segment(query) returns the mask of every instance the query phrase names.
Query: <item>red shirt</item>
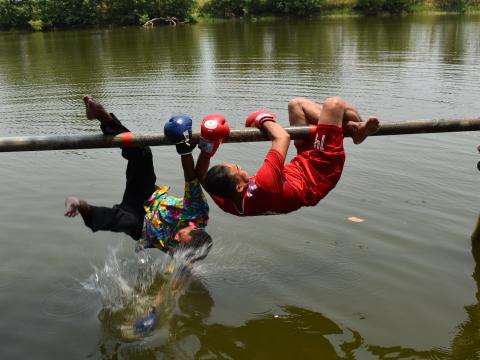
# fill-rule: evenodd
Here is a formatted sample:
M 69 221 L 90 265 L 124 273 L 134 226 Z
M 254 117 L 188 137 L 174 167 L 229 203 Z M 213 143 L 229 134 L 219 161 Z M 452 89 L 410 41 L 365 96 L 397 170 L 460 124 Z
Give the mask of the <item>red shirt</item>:
M 306 205 L 301 194 L 302 189 L 294 178 L 292 182 L 285 175 L 285 171 L 291 164 L 284 165 L 284 159 L 278 151 L 271 149 L 268 153 L 263 164 L 255 175 L 249 179 L 248 188 L 244 190 L 243 197 L 243 209 L 237 209 L 232 201 L 215 196 L 211 196 L 221 209 L 232 214 L 240 216 L 270 215 L 288 213 Z
M 330 125 L 319 125 L 316 130 L 314 141 L 303 149 L 299 149 L 299 154 L 293 158 L 291 162 L 284 165 L 285 158 L 277 151 L 272 149 L 268 152 L 264 162 L 254 177 L 250 177 L 248 187 L 243 193 L 243 207 L 238 209 L 231 200 L 225 199 L 212 195 L 213 199 L 222 210 L 235 215 L 242 216 L 268 215 L 289 213 L 303 206 L 314 206 L 335 187 L 341 176 L 345 160 L 345 154 L 343 146 L 343 132 L 342 128 Z

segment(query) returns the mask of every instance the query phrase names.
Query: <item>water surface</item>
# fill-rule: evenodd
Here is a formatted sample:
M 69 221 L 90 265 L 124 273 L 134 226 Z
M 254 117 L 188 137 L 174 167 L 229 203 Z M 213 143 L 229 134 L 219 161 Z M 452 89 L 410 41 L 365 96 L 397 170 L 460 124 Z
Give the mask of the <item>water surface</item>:
M 176 305 L 154 336 L 140 341 L 125 339 L 110 331 L 105 315 L 105 297 L 84 284 L 114 256 L 123 264 L 134 260 L 134 242 L 126 236 L 109 233 L 91 233 L 80 220 L 63 218 L 63 200 L 72 193 L 98 205 L 112 205 L 120 201 L 124 183 L 124 162 L 117 149 L 19 153 L 4 153 L 0 181 L 0 257 L 1 359 L 118 358 L 349 359 L 393 359 L 470 358 L 478 357 L 479 329 L 478 280 L 470 240 L 479 212 L 478 133 L 452 133 L 371 138 L 358 147 L 346 139 L 347 165 L 338 187 L 316 207 L 281 216 L 238 218 L 221 212 L 212 202 L 209 230 L 216 242 L 211 255 L 195 270 L 189 283 L 174 299 Z M 343 18 L 216 24 L 138 29 L 93 30 L 0 35 L 0 136 L 98 133 L 98 124 L 85 118 L 80 97 L 90 93 L 114 112 L 133 131 L 162 131 L 164 122 L 175 113 L 191 114 L 198 129 L 203 114 L 222 112 L 235 128 L 241 127 L 248 112 L 264 107 L 277 111 L 282 125 L 287 125 L 287 101 L 299 95 L 320 101 L 335 94 L 356 105 L 363 115 L 377 114 L 384 122 L 420 119 L 476 117 L 480 115 L 480 16 L 419 16 L 406 18 Z M 252 175 L 263 161 L 269 143 L 223 145 L 214 162 L 237 161 Z M 184 185 L 178 157 L 173 148 L 153 148 L 158 182 L 172 186 L 172 192 L 180 196 Z M 351 215 L 365 219 L 364 223 L 349 222 Z

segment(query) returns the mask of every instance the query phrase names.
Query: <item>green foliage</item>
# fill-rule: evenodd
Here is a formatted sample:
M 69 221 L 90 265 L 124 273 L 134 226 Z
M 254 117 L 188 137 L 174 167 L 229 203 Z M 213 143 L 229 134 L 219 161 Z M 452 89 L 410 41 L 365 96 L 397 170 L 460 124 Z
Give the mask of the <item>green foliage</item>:
M 469 4 L 469 0 L 436 0 L 436 4 L 439 8 L 443 10 L 450 11 L 464 12 Z
M 30 28 L 36 31 L 48 28 L 110 24 L 119 25 L 137 25 L 140 21 L 144 22 L 151 18 L 158 17 L 174 16 L 181 20 L 190 19 L 196 5 L 196 0 L 0 0 L 0 28 Z
M 149 19 L 150 21 L 150 16 L 148 14 L 144 14 L 139 17 L 139 24 L 141 25 L 145 24 Z
M 29 19 L 31 15 L 31 0 L 0 0 L 0 28 L 6 29 L 13 28 L 25 28 Z
M 157 6 L 157 12 L 158 16 L 173 16 L 178 18 L 182 20 L 189 19 L 193 11 L 196 6 L 196 0 L 156 0 Z
M 260 15 L 268 13 L 275 14 L 304 15 L 310 14 L 319 10 L 326 0 L 208 0 L 202 7 L 201 12 L 204 14 L 215 17 L 222 17 L 229 18 L 246 16 L 251 15 Z
M 28 23 L 33 30 L 36 31 L 42 31 L 44 26 L 42 20 L 32 20 L 28 21 Z
M 41 20 L 45 24 L 50 24 L 54 27 L 76 26 L 83 25 L 89 25 L 94 24 L 97 20 L 96 12 L 98 1 L 94 0 L 86 0 L 82 1 L 74 0 L 32 0 L 33 16 L 33 20 Z
M 360 11 L 366 15 L 376 15 L 382 11 L 385 1 L 386 0 L 358 0 L 356 7 L 356 9 Z
M 403 13 L 404 12 L 411 12 L 415 1 L 413 0 L 386 0 L 384 4 L 383 9 L 384 10 L 391 14 L 395 15 L 399 15 Z
M 205 2 L 201 9 L 202 13 L 213 17 L 230 18 L 240 17 L 250 15 L 257 15 L 265 11 L 266 5 L 266 1 L 262 0 L 210 0 Z
M 141 15 L 139 13 L 145 13 L 143 7 L 149 5 L 144 2 L 133 0 L 101 0 L 99 6 L 100 4 L 100 21 L 104 23 L 122 25 L 138 24 L 138 20 Z
M 274 11 L 280 13 L 303 16 L 319 11 L 324 4 L 324 0 L 271 0 L 271 5 Z
M 353 8 L 367 15 L 376 15 L 383 12 L 387 12 L 391 14 L 400 14 L 404 12 L 411 12 L 413 8 L 420 9 L 427 4 L 441 10 L 464 12 L 471 6 L 480 6 L 480 0 L 0 0 L 0 29 L 20 28 L 38 31 L 53 28 L 79 26 L 118 25 L 135 25 L 142 24 L 151 18 L 171 16 L 183 21 L 192 19 L 194 12 L 199 8 L 201 14 L 213 17 L 230 18 L 271 14 L 306 16 L 328 8 Z
M 356 9 L 367 15 L 376 15 L 382 12 L 387 12 L 394 15 L 399 15 L 405 12 L 411 12 L 414 4 L 416 0 L 358 0 L 356 7 Z

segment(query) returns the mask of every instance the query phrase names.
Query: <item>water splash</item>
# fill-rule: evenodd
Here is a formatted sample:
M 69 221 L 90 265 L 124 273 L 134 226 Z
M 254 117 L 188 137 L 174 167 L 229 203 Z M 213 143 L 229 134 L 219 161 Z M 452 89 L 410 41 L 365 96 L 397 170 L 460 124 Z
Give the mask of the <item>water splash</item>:
M 96 292 L 100 295 L 103 306 L 98 316 L 104 331 L 111 336 L 130 341 L 143 339 L 147 336 L 153 336 L 167 333 L 168 322 L 175 311 L 178 299 L 187 287 L 190 280 L 193 268 L 191 260 L 201 256 L 209 250 L 202 248 L 197 250 L 185 249 L 176 252 L 173 257 L 165 255 L 154 250 L 141 251 L 126 258 L 121 256 L 118 248 L 112 248 L 108 255 L 102 268 L 93 266 L 94 272 L 82 285 L 86 290 Z M 143 322 L 148 323 L 144 328 L 138 325 Z

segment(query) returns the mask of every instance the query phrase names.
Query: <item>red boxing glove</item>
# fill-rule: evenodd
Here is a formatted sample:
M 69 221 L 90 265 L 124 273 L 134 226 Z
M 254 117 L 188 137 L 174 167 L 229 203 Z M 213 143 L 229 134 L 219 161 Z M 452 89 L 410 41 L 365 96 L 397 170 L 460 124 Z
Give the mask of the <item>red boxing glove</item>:
M 208 157 L 212 157 L 217 150 L 221 142 L 228 136 L 230 131 L 228 123 L 223 115 L 217 114 L 210 114 L 205 116 L 201 124 L 201 134 L 200 138 L 199 147 L 203 154 L 207 155 Z
M 277 122 L 276 121 L 276 114 L 268 110 L 258 110 L 250 114 L 247 118 L 245 124 L 246 127 L 255 127 L 261 129 L 264 122 L 269 121 Z

